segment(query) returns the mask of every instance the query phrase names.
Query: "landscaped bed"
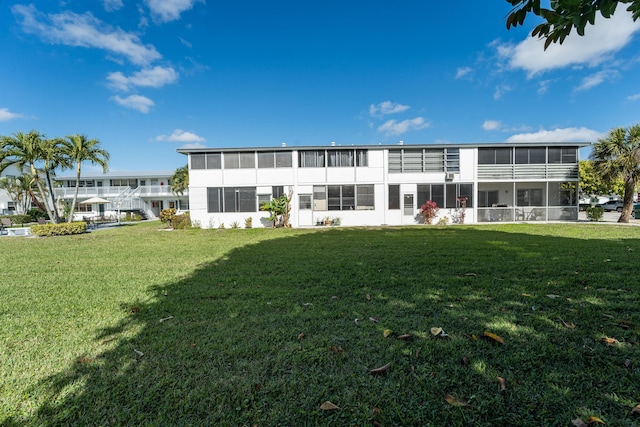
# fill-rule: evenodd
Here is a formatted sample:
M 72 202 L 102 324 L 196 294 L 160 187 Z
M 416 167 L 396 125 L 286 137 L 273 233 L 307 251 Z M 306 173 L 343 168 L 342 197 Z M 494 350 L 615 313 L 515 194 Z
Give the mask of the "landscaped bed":
M 433 226 L 398 228 L 345 228 L 157 231 L 163 226 L 156 222 L 122 227 L 76 236 L 0 240 L 2 276 L 0 283 L 0 424 L 7 425 L 338 425 L 342 426 L 397 425 L 571 425 L 572 420 L 601 420 L 609 425 L 635 425 L 640 419 L 632 410 L 640 401 L 640 296 L 637 278 L 640 227 L 584 224 L 510 224 L 498 226 Z

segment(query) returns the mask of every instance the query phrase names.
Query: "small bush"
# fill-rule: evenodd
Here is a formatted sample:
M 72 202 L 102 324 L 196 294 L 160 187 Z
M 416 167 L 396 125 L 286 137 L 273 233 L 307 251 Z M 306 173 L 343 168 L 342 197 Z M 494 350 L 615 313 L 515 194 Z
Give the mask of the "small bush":
M 248 217 L 244 219 L 245 228 L 252 228 L 252 217 Z
M 175 208 L 169 208 L 167 209 L 163 209 L 160 213 L 160 218 L 161 222 L 166 223 L 168 223 L 169 226 L 173 226 L 173 222 L 177 212 Z
M 131 222 L 135 222 L 142 221 L 142 219 L 143 219 L 141 215 L 137 213 L 126 213 L 125 218 L 124 216 L 124 221 Z
M 240 225 L 238 221 L 233 221 L 230 226 L 231 226 L 232 229 L 237 229 L 241 226 Z
M 189 213 L 184 213 L 186 214 L 179 215 L 175 215 L 173 218 L 173 228 L 176 229 L 187 229 L 192 228 L 192 226 Z
M 70 235 L 81 234 L 86 232 L 86 224 L 84 221 L 78 222 L 54 224 L 40 224 L 31 226 L 31 234 L 43 237 Z
M 49 217 L 46 212 L 45 212 L 38 208 L 31 208 L 25 213 L 31 217 L 31 221 L 28 222 L 37 222 L 38 218 L 42 218 L 49 219 Z
M 588 220 L 591 221 L 598 221 L 602 218 L 604 213 L 604 209 L 602 207 L 596 206 L 591 206 L 586 209 L 586 215 Z

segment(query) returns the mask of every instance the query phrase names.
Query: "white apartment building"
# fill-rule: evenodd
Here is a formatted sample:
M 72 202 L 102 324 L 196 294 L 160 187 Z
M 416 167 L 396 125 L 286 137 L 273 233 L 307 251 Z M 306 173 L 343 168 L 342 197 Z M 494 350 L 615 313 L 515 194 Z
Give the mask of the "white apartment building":
M 578 150 L 588 143 L 523 143 L 415 145 L 337 146 L 333 143 L 325 147 L 217 148 L 180 149 L 176 151 L 188 156 L 189 172 L 189 202 L 191 218 L 206 229 L 236 223 L 242 226 L 248 217 L 252 217 L 253 227 L 269 225 L 266 212 L 258 210 L 262 203 L 282 194 L 292 194 L 290 222 L 293 227 L 315 226 L 326 218 L 337 219 L 342 226 L 410 225 L 421 222 L 420 208 L 428 199 L 436 202 L 439 208 L 437 221 L 473 223 L 500 221 L 569 221 L 578 219 Z M 463 217 L 461 203 L 466 200 Z
M 77 204 L 73 218 L 80 220 L 84 217 L 105 216 L 115 217 L 118 213 L 130 212 L 139 213 L 145 218 L 150 219 L 158 217 L 162 209 L 174 208 L 180 211 L 188 211 L 188 190 L 181 197 L 172 193 L 170 182 L 170 178 L 174 171 L 116 171 L 105 173 L 81 174 L 78 198 L 78 203 L 94 197 L 104 198 L 109 203 Z M 65 176 L 60 175 L 55 178 L 56 186 L 55 190 L 57 198 L 69 202 L 73 199 L 77 177 L 73 175 Z

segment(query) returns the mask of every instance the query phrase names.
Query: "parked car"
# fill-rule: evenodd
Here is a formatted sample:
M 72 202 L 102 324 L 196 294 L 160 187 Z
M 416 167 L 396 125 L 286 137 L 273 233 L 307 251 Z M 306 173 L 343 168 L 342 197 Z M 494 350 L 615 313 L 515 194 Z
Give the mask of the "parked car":
M 610 200 L 604 203 L 595 205 L 598 207 L 602 207 L 606 212 L 612 211 L 616 211 L 621 212 L 623 207 L 623 201 L 619 200 Z

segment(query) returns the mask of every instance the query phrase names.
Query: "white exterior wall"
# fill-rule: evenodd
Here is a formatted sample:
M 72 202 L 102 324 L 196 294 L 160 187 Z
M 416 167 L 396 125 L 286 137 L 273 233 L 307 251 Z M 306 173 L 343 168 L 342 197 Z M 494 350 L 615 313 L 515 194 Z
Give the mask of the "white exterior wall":
M 244 228 L 245 218 L 252 217 L 253 227 L 270 226 L 266 219 L 269 213 L 261 212 L 207 213 L 207 187 L 256 187 L 256 195 L 271 194 L 271 186 L 283 186 L 286 194 L 293 188 L 290 216 L 290 224 L 295 227 L 314 226 L 318 220 L 339 218 L 341 226 L 413 225 L 421 222 L 420 207 L 426 201 L 417 199 L 417 185 L 422 184 L 446 185 L 451 184 L 469 184 L 473 185 L 472 206 L 465 211 L 465 223 L 475 223 L 478 217 L 478 191 L 484 189 L 499 190 L 499 204 L 515 205 L 514 192 L 517 188 L 530 188 L 552 180 L 509 180 L 487 183 L 478 180 L 478 148 L 448 145 L 443 147 L 459 148 L 460 170 L 452 175 L 444 172 L 424 173 L 388 173 L 389 149 L 394 147 L 326 147 L 327 150 L 336 149 L 368 149 L 368 167 L 310 167 L 302 168 L 298 166 L 298 148 L 292 148 L 292 168 L 261 168 L 206 170 L 190 170 L 190 185 L 189 189 L 191 217 L 204 228 L 217 228 L 223 223 L 228 229 L 234 221 Z M 299 195 L 313 195 L 313 187 L 329 185 L 374 185 L 374 210 L 299 210 Z M 388 209 L 390 184 L 400 185 L 400 209 Z M 460 212 L 455 208 L 441 208 L 433 223 L 446 216 L 450 221 Z M 413 196 L 413 205 L 405 211 L 405 196 Z M 305 147 L 304 150 L 324 149 L 325 147 Z M 408 145 L 403 148 L 415 148 Z

